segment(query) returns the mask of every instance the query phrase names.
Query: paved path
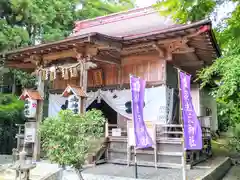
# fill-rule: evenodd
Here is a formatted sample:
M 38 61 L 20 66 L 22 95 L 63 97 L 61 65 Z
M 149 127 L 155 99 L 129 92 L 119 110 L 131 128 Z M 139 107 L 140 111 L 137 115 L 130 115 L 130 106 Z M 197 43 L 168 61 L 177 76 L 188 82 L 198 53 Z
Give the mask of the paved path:
M 134 167 L 132 166 L 129 167 L 125 166 L 109 164 L 103 164 L 105 165 L 100 165 L 94 168 L 90 168 L 85 170 L 84 173 L 88 174 L 97 175 L 100 177 L 99 175 L 103 175 L 101 176 L 107 175 L 111 177 L 122 177 L 121 180 L 129 178 L 134 178 Z M 141 179 L 162 180 L 177 180 L 182 179 L 182 174 L 181 169 L 167 169 L 161 168 L 157 169 L 150 167 L 138 167 L 138 177 Z M 194 180 L 200 177 L 206 170 L 207 169 L 196 169 L 192 170 L 188 170 L 187 172 L 188 180 Z M 90 179 L 88 180 L 92 180 L 94 179 Z
M 240 180 L 240 166 L 233 166 L 226 175 L 223 179 L 224 180 Z
M 123 165 L 105 164 L 104 164 L 93 167 L 87 168 L 83 171 L 82 175 L 83 173 L 84 180 L 134 180 L 134 167 L 132 166 L 128 167 Z M 156 169 L 152 167 L 138 167 L 138 176 L 139 180 L 144 180 L 148 179 L 155 180 L 178 180 L 182 179 L 182 173 L 181 169 L 168 169 L 160 168 Z M 215 158 L 203 163 L 201 163 L 193 169 L 192 170 L 188 170 L 187 173 L 188 180 L 195 180 L 199 178 L 205 174 L 220 162 L 224 159 L 222 158 Z M 64 175 L 63 180 L 77 180 L 76 176 L 73 172 L 69 171 L 64 171 L 63 174 Z
M 121 165 L 107 164 L 102 164 L 104 165 L 99 165 L 95 167 L 89 168 L 87 168 L 82 172 L 89 176 L 87 176 L 86 180 L 97 180 L 95 179 L 91 179 L 90 175 L 95 175 L 99 177 L 99 178 L 103 177 L 110 176 L 107 178 L 102 178 L 102 180 L 109 180 L 113 178 L 111 177 L 118 177 L 118 178 L 122 177 L 121 180 L 123 180 L 129 178 L 134 178 L 134 167 L 132 166 L 129 167 Z M 138 177 L 142 179 L 161 180 L 178 180 L 182 179 L 182 170 L 180 169 L 174 169 L 160 168 L 156 169 L 152 167 L 138 167 Z M 223 161 L 224 158 L 214 158 L 202 163 L 201 163 L 193 169 L 187 171 L 187 179 L 190 180 L 195 180 L 206 174 L 206 173 L 222 161 Z M 115 180 L 119 180 L 121 179 L 117 179 Z

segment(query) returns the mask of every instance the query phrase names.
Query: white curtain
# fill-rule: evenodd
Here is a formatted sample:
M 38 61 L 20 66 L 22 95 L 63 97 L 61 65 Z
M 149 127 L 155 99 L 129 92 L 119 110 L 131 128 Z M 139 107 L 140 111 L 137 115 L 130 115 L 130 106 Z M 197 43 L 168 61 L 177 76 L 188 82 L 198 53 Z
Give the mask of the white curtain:
M 166 123 L 167 115 L 166 107 L 167 103 L 166 94 L 166 86 L 161 86 L 157 87 L 151 88 L 146 88 L 145 91 L 145 95 L 144 102 L 145 100 L 144 115 L 144 120 L 149 121 L 156 121 L 164 123 Z M 108 105 L 118 113 L 126 118 L 130 119 L 132 118 L 132 114 L 130 114 L 126 113 L 126 109 L 125 104 L 126 102 L 131 101 L 131 93 L 129 89 L 125 89 L 127 90 L 112 90 L 114 91 L 109 90 L 107 91 L 99 90 L 95 92 L 89 92 L 88 95 L 86 106 L 86 108 L 93 103 L 93 101 L 100 98 L 104 100 Z M 49 116 L 55 116 L 61 109 L 61 107 L 65 102 L 67 98 L 61 97 L 61 95 L 50 94 L 49 97 Z
M 87 93 L 88 98 L 87 99 L 86 104 L 86 108 L 88 108 L 94 101 L 95 100 L 99 97 L 100 93 L 100 90 L 99 90 L 95 92 L 91 92 L 93 91 Z
M 100 91 L 100 96 L 110 107 L 123 116 L 130 119 L 131 118 L 131 114 L 128 114 L 124 111 L 126 110 L 125 103 L 129 101 L 131 101 L 131 95 L 130 90 L 116 90 L 112 91 Z M 115 98 L 113 97 L 116 96 Z
M 160 86 L 158 87 L 145 89 L 145 96 L 144 100 L 145 102 L 144 113 L 143 111 L 144 116 L 144 120 L 149 121 L 166 121 L 166 87 L 164 86 Z M 129 89 L 128 90 L 124 90 L 106 91 L 100 91 L 100 95 L 103 100 L 113 109 L 121 115 L 131 120 L 132 116 L 133 115 L 126 113 L 126 109 L 125 104 L 126 102 L 131 101 L 131 93 Z
M 61 109 L 61 107 L 64 103 L 65 105 L 65 101 L 68 99 L 65 97 L 60 96 L 62 95 L 56 94 L 49 94 L 49 99 L 48 114 L 49 117 L 56 116 Z

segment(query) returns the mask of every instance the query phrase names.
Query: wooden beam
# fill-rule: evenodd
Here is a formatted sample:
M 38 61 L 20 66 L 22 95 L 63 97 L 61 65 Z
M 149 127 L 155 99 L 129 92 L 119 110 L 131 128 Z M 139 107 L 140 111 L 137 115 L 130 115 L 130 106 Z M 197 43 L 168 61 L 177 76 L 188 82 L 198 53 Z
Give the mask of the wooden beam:
M 104 37 L 100 35 L 96 35 L 98 36 L 90 37 L 90 43 L 95 43 L 93 44 L 100 45 L 102 49 L 102 47 L 104 47 L 110 49 L 114 49 L 120 51 L 122 50 L 122 44 L 119 42 L 115 40 L 113 40 L 110 38 Z
M 43 55 L 43 61 L 47 61 L 47 62 L 56 60 L 58 59 L 67 58 L 71 57 L 76 58 L 78 53 L 77 52 L 75 48 L 73 48 L 73 49 L 61 51 L 53 53 L 48 53 L 50 54 Z
M 121 85 L 121 84 L 106 85 L 101 88 L 103 90 L 107 90 L 122 89 L 128 89 L 130 88 L 130 84 L 129 83 L 125 83 Z M 163 85 L 167 84 L 166 83 L 165 81 L 147 81 L 146 83 L 146 87 L 148 88 L 155 87 Z M 95 91 L 99 89 L 99 87 L 88 87 L 87 91 Z
M 195 52 L 195 49 L 193 48 L 181 48 L 179 49 L 178 49 L 172 52 L 174 54 L 182 54 L 191 53 Z
M 109 64 L 114 64 L 119 66 L 120 64 L 121 66 L 121 61 L 117 59 L 113 58 L 108 58 L 95 56 L 94 58 L 93 56 L 93 61 L 101 62 Z
M 99 51 L 97 47 L 92 47 L 87 45 L 85 48 L 84 53 L 85 55 L 96 56 L 97 55 Z
M 195 37 L 203 33 L 205 31 L 200 30 L 199 31 L 188 34 L 190 35 L 180 36 L 176 38 L 169 38 L 161 40 L 159 40 L 158 39 L 157 44 L 160 45 L 168 44 L 175 43 L 173 44 L 180 43 L 186 44 L 189 40 L 190 39 Z M 144 43 L 136 45 L 130 45 L 122 49 L 124 50 L 128 50 L 130 48 L 132 49 L 141 47 L 146 46 L 150 46 L 154 43 L 156 42 L 147 42 L 149 43 Z
M 152 46 L 158 51 L 159 55 L 159 57 L 163 58 L 166 50 L 161 47 L 158 47 L 160 46 L 156 43 L 155 42 Z
M 158 40 L 157 42 L 153 41 L 145 43 L 143 43 L 135 45 L 130 45 L 126 47 L 123 47 L 123 51 L 130 49 L 133 49 L 143 47 L 152 46 L 154 44 L 158 44 L 156 45 L 160 46 L 173 43 L 182 41 L 185 40 L 183 41 L 188 41 L 188 39 L 180 37 L 176 38 L 170 38 L 163 40 Z
M 140 63 L 148 61 L 157 61 L 159 60 L 159 56 L 157 52 L 153 53 L 148 53 L 140 55 L 133 55 L 122 57 L 121 61 L 121 65 L 128 65 L 133 64 Z
M 37 67 L 33 64 L 31 63 L 30 63 L 6 63 L 5 66 L 7 67 L 21 69 L 33 69 Z
M 182 66 L 200 66 L 204 65 L 204 62 L 200 61 L 186 61 L 182 62 L 180 62 L 178 63 Z

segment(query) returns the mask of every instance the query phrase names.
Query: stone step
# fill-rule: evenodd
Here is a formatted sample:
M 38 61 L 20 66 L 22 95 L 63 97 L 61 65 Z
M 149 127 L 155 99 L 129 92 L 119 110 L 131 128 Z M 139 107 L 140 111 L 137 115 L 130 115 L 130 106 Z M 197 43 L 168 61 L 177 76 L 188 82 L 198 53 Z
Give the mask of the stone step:
M 181 131 L 161 131 L 163 132 L 158 132 L 158 135 L 165 134 L 173 134 L 182 135 L 184 133 Z
M 165 155 L 165 153 L 158 153 L 157 156 L 157 162 L 160 163 L 170 163 L 181 164 L 181 156 L 182 155 L 178 154 L 174 156 L 173 155 L 173 154 L 168 153 L 167 155 L 167 151 Z M 111 160 L 118 159 L 127 160 L 128 158 L 132 159 L 134 159 L 134 153 L 129 154 L 129 157 L 128 157 L 127 152 L 121 151 L 108 151 L 108 155 L 107 160 Z M 153 153 L 137 153 L 137 159 L 140 161 L 151 162 L 155 162 L 155 158 L 154 151 L 151 152 Z
M 182 164 L 174 163 L 166 163 L 158 162 L 157 165 L 158 168 L 182 168 Z M 137 165 L 140 166 L 151 167 L 155 167 L 155 163 L 154 162 L 142 161 L 137 159 Z M 113 160 L 109 160 L 106 162 L 114 164 L 128 165 L 128 162 L 127 160 L 119 159 L 115 159 Z M 134 165 L 134 161 L 130 161 L 130 164 L 129 165 Z
M 182 152 L 182 146 L 181 142 L 173 141 L 165 141 L 167 140 L 163 141 L 163 143 L 157 143 L 157 151 L 166 152 Z M 109 149 L 114 149 L 119 150 L 117 149 L 127 150 L 128 147 L 127 142 L 113 141 L 114 142 L 110 142 L 109 147 L 108 145 Z M 142 150 L 145 151 L 146 151 L 146 149 Z
M 184 154 L 181 152 L 170 152 L 162 151 L 158 151 L 157 154 L 159 155 L 174 156 L 181 156 Z M 139 154 L 143 154 L 154 155 L 154 151 L 153 149 L 151 150 L 136 150 L 136 153 Z M 127 153 L 126 150 L 124 150 L 116 149 L 118 150 L 114 149 L 108 149 L 109 152 L 123 153 Z M 131 150 L 131 153 L 134 153 L 134 150 Z
M 181 144 L 182 142 L 182 138 L 178 138 L 164 137 L 159 137 L 155 140 L 157 140 L 157 143 L 161 143 L 176 144 Z M 127 137 L 116 137 L 110 136 L 109 138 L 109 142 L 127 142 Z

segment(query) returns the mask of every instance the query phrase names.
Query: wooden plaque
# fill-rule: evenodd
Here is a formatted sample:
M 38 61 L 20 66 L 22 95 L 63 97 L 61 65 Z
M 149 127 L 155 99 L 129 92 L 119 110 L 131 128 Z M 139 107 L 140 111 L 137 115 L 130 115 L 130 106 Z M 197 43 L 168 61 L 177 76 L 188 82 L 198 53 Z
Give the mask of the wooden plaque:
M 95 69 L 97 70 L 93 70 L 93 78 L 94 86 L 102 86 L 103 84 L 103 73 L 102 69 Z

